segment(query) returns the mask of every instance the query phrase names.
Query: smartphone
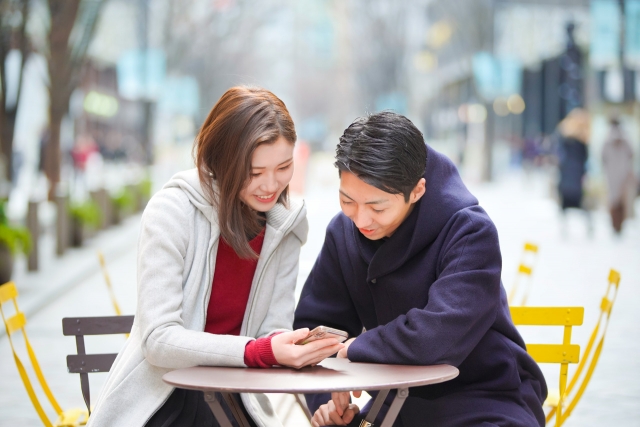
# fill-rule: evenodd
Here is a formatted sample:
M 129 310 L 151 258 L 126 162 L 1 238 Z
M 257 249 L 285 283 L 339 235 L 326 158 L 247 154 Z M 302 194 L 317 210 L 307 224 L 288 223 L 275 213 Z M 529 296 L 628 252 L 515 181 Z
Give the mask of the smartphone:
M 294 344 L 299 345 L 303 345 L 311 342 L 317 340 L 327 338 L 336 338 L 340 342 L 345 341 L 348 337 L 348 333 L 344 331 L 324 326 L 318 326 L 309 332 L 305 338 L 301 339 Z

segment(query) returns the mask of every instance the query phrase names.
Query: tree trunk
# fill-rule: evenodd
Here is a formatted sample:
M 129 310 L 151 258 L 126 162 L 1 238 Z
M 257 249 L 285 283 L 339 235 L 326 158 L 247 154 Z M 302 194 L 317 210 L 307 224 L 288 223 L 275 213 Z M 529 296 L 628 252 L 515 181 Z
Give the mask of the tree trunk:
M 48 65 L 50 81 L 50 106 L 49 110 L 50 122 L 50 140 L 46 150 L 47 175 L 50 181 L 49 200 L 54 200 L 57 186 L 60 180 L 61 157 L 60 148 L 60 131 L 63 118 L 68 111 L 70 97 L 73 90 L 77 85 L 88 47 L 95 29 L 100 9 L 104 1 L 100 0 L 87 1 L 83 2 L 83 11 L 80 18 L 80 22 L 74 41 L 70 45 L 70 36 L 76 25 L 76 18 L 79 13 L 81 0 L 48 0 L 51 23 L 48 39 L 49 43 L 49 52 Z
M 13 169 L 12 163 L 13 153 L 13 142 L 15 127 L 17 112 L 16 108 L 8 111 L 4 109 L 0 113 L 0 137 L 1 153 L 6 161 L 6 174 L 5 178 L 9 181 L 12 181 Z
M 50 107 L 50 135 L 44 151 L 45 155 L 45 172 L 50 184 L 48 195 L 48 201 L 54 201 L 56 196 L 57 186 L 60 181 L 60 166 L 61 162 L 60 139 L 60 133 L 63 116 L 59 111 L 54 111 Z
M 0 25 L 0 146 L 0 152 L 6 161 L 6 179 L 11 181 L 13 174 L 13 143 L 17 113 L 21 95 L 23 73 L 29 52 L 29 42 L 26 27 L 30 12 L 29 0 L 21 0 L 10 5 L 3 4 L 2 12 L 7 14 L 11 11 L 20 13 L 21 23 L 16 27 L 12 27 L 3 19 Z M 8 56 L 13 49 L 18 49 L 21 55 L 20 64 L 16 80 L 17 90 L 14 104 L 7 110 L 7 98 L 8 88 L 6 62 Z
M 71 83 L 73 68 L 69 38 L 74 26 L 78 12 L 80 0 L 48 0 L 51 19 L 51 24 L 48 37 L 49 41 L 49 52 L 48 65 L 50 81 L 49 91 L 50 95 L 49 117 L 50 121 L 50 137 L 45 152 L 46 173 L 50 183 L 48 198 L 51 201 L 55 200 L 56 190 L 60 180 L 61 155 L 60 150 L 60 132 L 62 120 L 68 110 L 69 100 L 72 88 Z

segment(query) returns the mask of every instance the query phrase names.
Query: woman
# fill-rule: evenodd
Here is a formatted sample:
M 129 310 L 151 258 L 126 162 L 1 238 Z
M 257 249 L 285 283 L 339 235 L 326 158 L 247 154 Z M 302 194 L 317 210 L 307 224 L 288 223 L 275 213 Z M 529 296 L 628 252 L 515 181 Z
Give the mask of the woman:
M 583 190 L 584 179 L 586 172 L 586 165 L 588 158 L 588 149 L 587 145 L 589 140 L 590 121 L 588 113 L 584 110 L 577 108 L 570 112 L 567 116 L 558 126 L 560 136 L 559 140 L 558 155 L 560 177 L 558 187 L 561 200 L 561 207 L 563 211 L 569 208 L 582 208 Z
M 588 111 L 575 107 L 558 125 L 558 160 L 559 172 L 558 191 L 562 213 L 562 234 L 567 235 L 566 213 L 569 208 L 579 209 L 584 213 L 586 220 L 587 232 L 589 236 L 593 236 L 593 225 L 588 203 L 584 202 L 584 188 L 589 151 L 588 146 L 590 135 L 590 119 Z
M 88 426 L 166 427 L 218 426 L 200 392 L 175 389 L 162 382 L 162 375 L 174 369 L 200 365 L 246 367 L 266 367 L 281 365 L 297 368 L 316 363 L 344 347 L 331 338 L 300 346 L 293 343 L 307 334 L 308 328 L 290 332 L 293 317 L 295 288 L 300 247 L 305 241 L 308 229 L 305 207 L 288 202 L 288 185 L 293 173 L 293 150 L 296 134 L 290 115 L 281 100 L 262 88 L 236 87 L 227 91 L 212 109 L 199 132 L 194 147 L 196 169 L 178 173 L 149 202 L 142 219 L 138 258 L 138 306 L 130 338 L 116 359 Z M 241 394 L 240 407 L 257 426 L 281 426 L 266 396 L 259 394 Z

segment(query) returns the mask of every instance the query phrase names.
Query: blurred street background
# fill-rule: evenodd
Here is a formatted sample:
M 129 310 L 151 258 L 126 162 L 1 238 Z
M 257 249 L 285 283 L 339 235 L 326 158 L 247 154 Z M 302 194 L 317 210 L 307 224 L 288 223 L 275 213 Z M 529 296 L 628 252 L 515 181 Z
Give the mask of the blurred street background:
M 508 292 L 513 288 L 526 241 L 538 246 L 527 305 L 585 306 L 585 325 L 574 328 L 573 341 L 584 349 L 598 316 L 611 267 L 621 273 L 620 287 L 599 362 L 582 400 L 567 421 L 566 426 L 640 426 L 640 218 L 640 0 L 287 0 L 0 0 L 0 284 L 13 280 L 19 292 L 18 303 L 28 319 L 27 333 L 52 391 L 63 408 L 84 407 L 78 376 L 67 372 L 65 356 L 76 352 L 74 338 L 62 336 L 61 317 L 116 315 L 104 276 L 108 273 L 122 314 L 134 314 L 136 305 L 136 247 L 140 216 L 147 201 L 175 172 L 193 167 L 191 148 L 200 124 L 224 90 L 241 83 L 269 88 L 286 103 L 297 128 L 296 171 L 291 186 L 293 197 L 305 199 L 311 226 L 308 242 L 301 253 L 298 294 L 323 242 L 325 226 L 339 210 L 337 173 L 332 158 L 340 134 L 358 116 L 389 109 L 409 117 L 423 133 L 428 144 L 453 159 L 466 183 L 497 225 L 503 257 L 503 283 Z M 4 328 L 0 335 L 0 426 L 42 426 L 18 374 Z M 289 427 L 306 425 L 302 411 L 280 396 L 273 396 L 278 411 Z M 126 338 L 118 336 L 87 339 L 88 352 L 116 352 Z M 522 330 L 525 338 L 561 342 L 562 332 Z M 558 367 L 543 366 L 550 388 L 558 388 Z M 94 374 L 90 379 L 94 402 L 107 374 Z M 16 333 L 14 343 L 22 360 L 28 360 L 22 338 Z M 48 416 L 55 415 L 36 386 Z M 106 259 L 106 270 L 100 268 L 98 252 Z

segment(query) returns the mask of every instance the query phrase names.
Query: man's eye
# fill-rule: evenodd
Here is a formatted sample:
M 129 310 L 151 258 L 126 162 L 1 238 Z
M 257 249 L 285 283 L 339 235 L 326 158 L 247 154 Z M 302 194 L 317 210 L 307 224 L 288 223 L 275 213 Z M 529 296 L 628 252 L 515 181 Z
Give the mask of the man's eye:
M 344 204 L 351 204 L 351 202 L 350 201 L 346 201 L 342 200 L 340 201 Z
M 379 210 L 374 209 L 372 210 L 376 213 L 380 213 L 385 211 L 385 209 Z

